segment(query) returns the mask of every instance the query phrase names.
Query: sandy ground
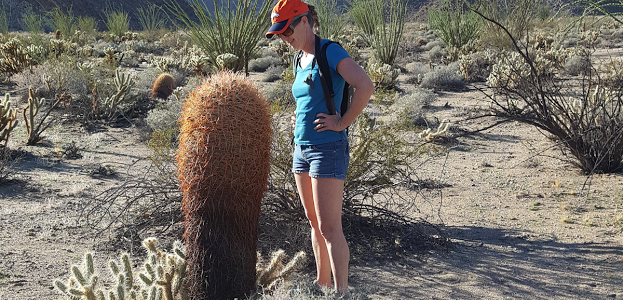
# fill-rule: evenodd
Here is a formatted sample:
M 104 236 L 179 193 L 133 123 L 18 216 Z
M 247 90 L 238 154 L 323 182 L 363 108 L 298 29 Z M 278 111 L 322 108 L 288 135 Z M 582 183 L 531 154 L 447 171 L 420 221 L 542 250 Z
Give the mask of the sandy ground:
M 450 251 L 429 253 L 394 261 L 366 261 L 351 265 L 351 285 L 354 290 L 369 294 L 371 299 L 623 299 L 623 174 L 596 175 L 588 178 L 564 160 L 548 139 L 531 127 L 511 122 L 474 135 L 451 140 L 449 154 L 433 159 L 419 170 L 420 177 L 435 179 L 449 185 L 441 190 L 441 204 L 436 222 L 442 225 L 456 247 Z M 79 129 L 50 128 L 46 145 L 34 147 L 22 147 L 25 156 L 15 168 L 18 172 L 12 183 L 0 185 L 0 299 L 55 299 L 60 295 L 52 289 L 52 279 L 69 277 L 69 265 L 80 262 L 85 252 L 92 249 L 97 242 L 89 229 L 77 225 L 75 221 L 78 206 L 85 193 L 115 184 L 120 177 L 92 177 L 89 170 L 102 165 L 122 170 L 141 158 L 147 149 L 137 128 L 110 128 L 90 135 Z M 467 107 L 487 107 L 480 92 L 470 90 L 460 93 L 443 93 L 428 111 L 430 115 L 453 122 L 453 132 L 481 128 L 484 123 L 463 121 Z M 84 157 L 76 160 L 57 159 L 55 147 L 73 140 L 79 142 Z M 113 253 L 95 252 L 95 261 L 103 264 Z

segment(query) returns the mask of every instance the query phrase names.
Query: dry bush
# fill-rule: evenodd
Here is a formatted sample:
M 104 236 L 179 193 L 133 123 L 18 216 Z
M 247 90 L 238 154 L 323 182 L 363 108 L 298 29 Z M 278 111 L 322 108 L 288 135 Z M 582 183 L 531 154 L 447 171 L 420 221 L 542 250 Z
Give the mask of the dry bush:
M 554 49 L 546 43 L 539 43 L 538 37 L 532 44 L 520 44 L 502 24 L 491 19 L 486 19 L 505 31 L 516 49 L 504 55 L 493 68 L 487 83 L 493 88 L 494 95 L 487 95 L 493 105 L 490 115 L 508 120 L 517 121 L 532 125 L 543 131 L 560 146 L 563 153 L 573 156 L 571 162 L 578 166 L 584 173 L 614 172 L 621 169 L 623 156 L 623 92 L 621 62 L 617 60 L 611 60 L 603 69 L 583 73 L 579 80 L 569 80 L 560 75 L 568 53 L 563 50 Z M 591 53 L 587 52 L 586 60 L 591 61 Z
M 420 85 L 421 88 L 431 89 L 437 91 L 459 91 L 463 89 L 466 84 L 460 74 L 459 76 L 460 68 L 459 64 L 456 62 L 449 65 L 443 65 L 436 68 L 425 74 Z

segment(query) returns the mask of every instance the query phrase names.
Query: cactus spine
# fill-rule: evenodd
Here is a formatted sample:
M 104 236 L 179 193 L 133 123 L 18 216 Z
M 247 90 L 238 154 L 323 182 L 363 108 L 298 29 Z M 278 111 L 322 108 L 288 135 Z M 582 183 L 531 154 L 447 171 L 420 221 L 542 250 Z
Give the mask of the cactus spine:
M 4 100 L 0 100 L 0 142 L 4 141 L 4 146 L 6 146 L 11 132 L 17 125 L 18 121 L 16 120 L 18 108 L 11 109 L 10 95 L 7 93 Z
M 184 240 L 186 244 L 190 299 L 222 299 L 243 298 L 255 289 L 256 277 L 256 259 L 258 224 L 261 199 L 266 189 L 270 162 L 270 147 L 272 136 L 269 105 L 256 86 L 242 74 L 222 71 L 208 78 L 194 91 L 189 94 L 182 110 L 179 148 L 177 153 L 178 177 L 183 194 L 182 208 L 185 216 Z

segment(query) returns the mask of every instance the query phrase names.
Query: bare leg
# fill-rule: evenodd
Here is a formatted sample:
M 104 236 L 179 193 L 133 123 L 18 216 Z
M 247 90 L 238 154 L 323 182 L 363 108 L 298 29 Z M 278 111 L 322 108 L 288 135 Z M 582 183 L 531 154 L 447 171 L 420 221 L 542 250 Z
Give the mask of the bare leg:
M 348 288 L 349 249 L 343 233 L 342 224 L 342 206 L 344 181 L 339 179 L 331 178 L 311 178 L 314 203 L 320 233 L 326 244 L 334 280 L 335 289 L 342 293 L 347 292 Z
M 305 213 L 311 225 L 311 238 L 317 269 L 317 281 L 319 285 L 330 287 L 331 285 L 331 271 L 332 269 L 326 243 L 320 232 L 314 201 L 311 178 L 309 177 L 308 173 L 297 173 L 295 176 L 297 186 L 305 211 Z

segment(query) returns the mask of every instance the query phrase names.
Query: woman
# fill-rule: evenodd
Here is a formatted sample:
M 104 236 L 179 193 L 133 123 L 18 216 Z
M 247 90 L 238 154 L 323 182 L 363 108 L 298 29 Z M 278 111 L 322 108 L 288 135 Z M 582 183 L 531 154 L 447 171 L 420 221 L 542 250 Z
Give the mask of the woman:
M 294 49 L 303 51 L 297 70 L 292 89 L 296 102 L 295 130 L 293 167 L 298 191 L 311 227 L 311 237 L 317 268 L 317 283 L 322 286 L 331 287 L 331 274 L 336 292 L 345 293 L 348 289 L 349 249 L 343 233 L 341 220 L 343 189 L 349 162 L 348 143 L 345 130 L 363 110 L 374 90 L 374 86 L 364 70 L 351 59 L 346 51 L 337 44 L 330 44 L 327 48 L 327 58 L 331 71 L 331 76 L 335 93 L 335 106 L 338 110 L 337 114 L 330 115 L 326 105 L 324 93 L 318 73 L 318 66 L 314 59 L 317 39 L 313 29 L 318 27 L 318 18 L 313 6 L 305 4 L 299 0 L 280 0 L 273 9 L 271 17 L 272 25 L 266 35 L 267 38 L 277 35 Z M 355 89 L 349 109 L 341 117 L 339 110 L 344 83 L 348 83 Z M 322 45 L 329 40 L 321 40 Z

